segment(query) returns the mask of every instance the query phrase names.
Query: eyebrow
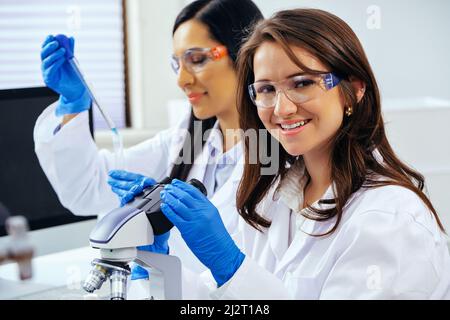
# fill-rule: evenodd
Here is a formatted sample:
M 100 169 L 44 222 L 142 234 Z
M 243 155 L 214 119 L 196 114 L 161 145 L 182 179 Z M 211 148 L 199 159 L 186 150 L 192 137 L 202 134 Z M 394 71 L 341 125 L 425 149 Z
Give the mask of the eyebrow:
M 291 78 L 293 77 L 303 75 L 308 73 L 301 71 L 299 72 L 297 72 L 286 77 L 284 78 L 287 79 Z M 259 79 L 261 80 L 257 80 L 254 82 L 270 82 L 273 80 L 263 79 Z

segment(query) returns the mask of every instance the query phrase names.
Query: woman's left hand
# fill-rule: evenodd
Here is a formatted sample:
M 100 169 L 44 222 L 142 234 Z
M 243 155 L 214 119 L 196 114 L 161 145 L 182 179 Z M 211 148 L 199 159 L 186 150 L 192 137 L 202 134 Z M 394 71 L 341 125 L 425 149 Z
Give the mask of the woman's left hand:
M 167 185 L 161 193 L 162 204 L 161 209 L 166 216 L 179 230 L 183 238 L 190 249 L 203 264 L 210 269 L 212 274 L 219 286 L 228 281 L 234 274 L 243 262 L 245 256 L 236 245 L 229 234 L 224 225 L 217 209 L 198 189 L 191 185 L 176 179 L 169 185 Z

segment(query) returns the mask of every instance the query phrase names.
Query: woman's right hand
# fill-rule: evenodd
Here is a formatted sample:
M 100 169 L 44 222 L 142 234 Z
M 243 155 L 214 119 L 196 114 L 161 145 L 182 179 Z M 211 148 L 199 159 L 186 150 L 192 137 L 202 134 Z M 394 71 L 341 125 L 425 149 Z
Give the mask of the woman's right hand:
M 156 180 L 142 175 L 122 170 L 113 170 L 109 172 L 109 176 L 108 183 L 111 187 L 113 192 L 117 194 L 120 200 L 120 206 L 123 206 L 134 199 L 137 195 L 143 192 L 144 188 L 150 187 L 156 184 Z
M 69 63 L 66 55 L 66 51 L 59 43 L 54 36 L 49 35 L 42 45 L 41 56 L 41 66 L 42 74 L 45 84 L 56 92 L 60 94 L 59 102 L 56 111 L 57 116 L 72 114 L 76 114 L 89 109 L 92 102 L 87 90 Z M 74 38 L 69 38 L 70 47 L 73 53 L 74 47 Z

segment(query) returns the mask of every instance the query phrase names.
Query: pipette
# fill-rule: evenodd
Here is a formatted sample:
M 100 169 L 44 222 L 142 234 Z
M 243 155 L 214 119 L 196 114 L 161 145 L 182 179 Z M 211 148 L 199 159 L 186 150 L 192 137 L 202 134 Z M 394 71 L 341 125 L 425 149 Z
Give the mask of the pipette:
M 116 169 L 125 169 L 124 164 L 123 145 L 123 141 L 121 136 L 115 124 L 108 114 L 105 112 L 99 103 L 91 87 L 87 81 L 73 52 L 71 48 L 69 39 L 64 35 L 60 34 L 55 36 L 55 39 L 59 42 L 60 46 L 66 50 L 65 55 L 69 63 L 78 77 L 85 87 L 93 103 L 96 105 L 102 116 L 112 133 L 113 145 L 115 157 L 116 164 L 115 165 Z

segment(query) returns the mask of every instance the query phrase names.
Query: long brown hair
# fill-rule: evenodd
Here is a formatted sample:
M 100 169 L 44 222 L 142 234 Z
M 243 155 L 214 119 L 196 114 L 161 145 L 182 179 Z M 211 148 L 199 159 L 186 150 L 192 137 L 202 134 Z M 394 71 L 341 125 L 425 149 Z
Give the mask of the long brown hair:
M 343 79 L 338 87 L 344 99 L 346 106 L 353 108 L 353 114 L 349 117 L 344 116 L 342 125 L 332 140 L 331 167 L 331 178 L 334 183 L 336 199 L 319 201 L 323 204 L 333 204 L 330 209 L 321 210 L 309 207 L 308 218 L 319 221 L 324 221 L 336 217 L 336 222 L 332 229 L 323 235 L 332 234 L 341 222 L 344 207 L 352 195 L 361 188 L 372 188 L 390 185 L 399 185 L 412 191 L 420 197 L 435 217 L 440 228 L 445 231 L 430 201 L 424 193 L 424 177 L 398 159 L 387 140 L 381 111 L 380 94 L 374 75 L 362 46 L 356 35 L 346 23 L 335 15 L 316 9 L 297 9 L 278 12 L 270 18 L 257 24 L 241 50 L 237 62 L 239 87 L 237 96 L 241 128 L 245 131 L 249 129 L 259 130 L 264 128 L 247 90 L 249 84 L 254 83 L 253 61 L 256 50 L 265 42 L 270 41 L 279 44 L 291 60 L 304 71 L 315 74 L 319 71 L 307 68 L 296 56 L 290 46 L 301 47 L 316 57 L 331 71 Z M 270 226 L 270 221 L 256 212 L 257 205 L 261 202 L 278 178 L 282 181 L 288 171 L 288 165 L 300 160 L 288 154 L 279 143 L 278 171 L 272 175 L 261 175 L 262 166 L 260 162 L 253 164 L 249 162 L 249 140 L 244 139 L 246 161 L 243 176 L 237 192 L 237 207 L 240 214 L 246 221 L 258 230 Z M 355 78 L 365 83 L 365 93 L 362 99 L 358 102 L 350 80 Z M 258 142 L 258 148 L 268 148 L 274 138 L 269 136 L 264 143 Z M 377 161 L 374 150 L 378 150 L 384 161 Z

